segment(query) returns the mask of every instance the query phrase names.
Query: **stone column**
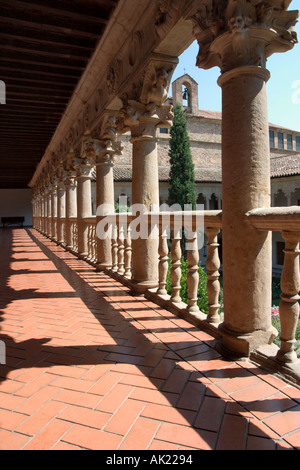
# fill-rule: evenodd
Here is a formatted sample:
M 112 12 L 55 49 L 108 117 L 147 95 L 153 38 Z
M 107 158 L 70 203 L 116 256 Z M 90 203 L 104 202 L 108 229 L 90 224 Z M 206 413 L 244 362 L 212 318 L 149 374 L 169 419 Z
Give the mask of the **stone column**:
M 78 256 L 83 259 L 88 256 L 88 227 L 85 222 L 84 219 L 92 216 L 92 204 L 91 187 L 92 171 L 95 164 L 95 160 L 94 141 L 89 133 L 83 136 L 80 154 L 80 157 L 74 159 L 74 168 L 76 168 L 77 176 L 77 212 L 78 234 Z
M 57 214 L 57 187 L 55 178 L 54 177 L 52 183 L 51 188 L 52 186 L 51 195 L 52 202 L 51 205 L 51 221 L 52 225 L 51 236 L 52 241 L 57 241 Z
M 269 74 L 265 67 L 267 57 L 274 52 L 290 49 L 295 44 L 295 33 L 288 29 L 297 15 L 289 14 L 280 6 L 274 7 L 274 2 L 248 2 L 237 0 L 234 4 L 228 1 L 219 2 L 218 16 L 213 8 L 199 11 L 192 19 L 195 25 L 194 31 L 200 47 L 197 63 L 198 67 L 209 68 L 216 65 L 220 67 L 222 74 L 217 82 L 222 88 L 222 218 L 224 322 L 221 328 L 222 336 L 220 348 L 223 353 L 233 357 L 249 356 L 250 352 L 263 344 L 271 343 L 275 337 L 271 322 L 271 233 L 252 228 L 245 219 L 245 213 L 251 209 L 270 206 L 270 164 L 266 86 Z
M 68 172 L 64 181 L 66 190 L 66 239 L 65 241 L 67 250 L 73 250 L 72 239 L 72 218 L 77 218 L 77 193 L 76 172 Z
M 114 206 L 115 202 L 114 197 L 114 180 L 113 171 L 115 155 L 121 155 L 121 144 L 116 141 L 116 137 L 117 119 L 113 112 L 107 111 L 102 121 L 99 135 L 99 139 L 96 143 L 96 193 L 97 215 L 97 226 L 102 217 L 114 213 L 115 209 Z M 97 270 L 104 270 L 112 267 L 112 243 L 110 238 L 101 238 L 101 234 L 97 233 L 97 262 L 96 266 Z
M 47 195 L 46 193 L 47 203 L 47 219 L 46 223 L 47 231 L 47 235 L 50 239 L 52 235 L 52 221 L 51 217 L 52 209 L 51 188 L 50 184 L 47 189 Z
M 45 234 L 46 234 L 46 214 L 47 216 L 46 209 L 46 196 L 45 189 L 43 186 L 41 197 L 42 197 L 41 201 L 42 209 L 42 233 Z
M 65 211 L 66 193 L 64 184 L 63 180 L 59 179 L 57 186 L 57 243 L 61 245 L 64 243 L 64 225 L 61 219 L 65 218 Z
M 132 159 L 132 205 L 143 205 L 147 213 L 152 209 L 159 206 L 159 186 L 158 171 L 157 150 L 156 127 L 158 122 L 155 116 L 149 117 L 145 115 L 141 114 L 138 126 L 131 127 Z M 133 249 L 132 263 L 133 283 L 134 281 L 141 290 L 158 286 L 158 239 L 145 238 L 132 239 L 132 251 Z
M 165 105 L 169 85 L 173 71 L 178 61 L 174 56 L 168 60 L 156 56 L 151 57 L 147 65 L 141 91 L 138 99 L 124 101 L 124 106 L 120 113 L 120 122 L 125 130 L 131 130 L 132 156 L 132 199 L 133 215 L 140 216 L 138 205 L 142 207 L 146 214 L 152 210 L 157 211 L 159 207 L 159 188 L 156 129 L 160 127 L 171 127 L 173 116 L 170 106 Z M 135 290 L 142 293 L 149 288 L 158 287 L 159 236 L 157 231 L 157 236 L 150 238 L 147 234 L 133 235 L 132 244 L 132 280 Z M 150 226 L 148 231 L 150 235 Z

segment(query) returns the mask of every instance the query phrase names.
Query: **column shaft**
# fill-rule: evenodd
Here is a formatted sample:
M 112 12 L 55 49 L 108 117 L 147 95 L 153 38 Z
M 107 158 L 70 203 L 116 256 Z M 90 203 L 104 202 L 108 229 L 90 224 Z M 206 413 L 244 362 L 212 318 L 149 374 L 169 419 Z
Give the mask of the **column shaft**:
M 112 212 L 109 208 L 114 208 L 114 189 L 113 166 L 109 164 L 98 164 L 96 168 L 96 192 L 97 210 L 101 208 L 101 214 L 104 216 Z M 112 266 L 111 238 L 102 239 L 97 236 L 97 270 L 103 270 L 109 268 Z M 99 221 L 101 217 L 97 216 L 97 224 Z
M 72 218 L 77 218 L 77 202 L 76 181 L 70 181 L 66 186 L 66 248 L 70 250 L 73 248 L 72 243 Z
M 83 174 L 77 178 L 77 206 L 78 236 L 78 254 L 80 258 L 85 258 L 88 254 L 88 228 L 84 220 L 87 217 L 91 217 L 92 213 L 91 192 L 91 176 L 87 176 Z
M 155 125 L 152 126 L 152 134 L 151 136 L 148 128 L 148 136 L 133 137 L 132 141 L 133 147 L 132 166 L 133 164 L 132 183 L 132 199 L 133 209 L 135 204 L 143 204 L 148 212 L 153 205 L 159 206 L 159 192 L 158 169 L 157 155 L 156 130 Z M 132 278 L 137 287 L 137 291 L 158 286 L 158 262 L 159 256 L 158 251 L 159 241 L 158 237 L 152 239 L 148 237 L 147 239 L 139 238 L 132 240 Z
M 65 203 L 66 199 L 65 195 L 66 195 L 64 186 L 60 185 L 57 190 L 57 243 L 62 244 L 64 243 L 64 224 L 62 220 L 61 219 L 65 218 Z
M 249 225 L 245 219 L 246 212 L 254 208 L 270 206 L 270 163 L 268 129 L 267 103 L 265 82 L 269 75 L 267 71 L 254 66 L 236 68 L 222 75 L 219 80 L 222 90 L 222 185 L 223 210 L 222 214 L 223 236 L 223 272 L 224 302 L 223 347 L 247 356 L 250 350 L 260 344 L 272 341 L 274 337 L 271 325 L 271 235 L 266 231 L 259 231 Z

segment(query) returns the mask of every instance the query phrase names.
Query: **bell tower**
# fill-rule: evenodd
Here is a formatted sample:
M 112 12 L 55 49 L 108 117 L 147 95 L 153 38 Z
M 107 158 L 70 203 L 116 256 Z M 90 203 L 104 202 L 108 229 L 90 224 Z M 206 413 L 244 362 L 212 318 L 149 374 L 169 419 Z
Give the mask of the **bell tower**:
M 177 102 L 181 104 L 188 114 L 198 115 L 198 84 L 189 74 L 185 74 L 173 82 L 172 87 L 173 104 L 174 106 Z

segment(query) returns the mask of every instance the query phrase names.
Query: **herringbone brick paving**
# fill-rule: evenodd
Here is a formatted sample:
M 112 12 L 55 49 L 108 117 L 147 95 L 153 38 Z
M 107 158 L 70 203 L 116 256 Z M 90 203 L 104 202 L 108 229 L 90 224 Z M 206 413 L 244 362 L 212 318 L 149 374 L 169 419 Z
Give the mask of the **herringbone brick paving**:
M 0 284 L 0 339 L 6 343 L 6 365 L 0 365 L 0 449 L 25 450 L 101 449 L 110 450 L 191 450 L 199 449 L 258 450 L 300 449 L 300 390 L 271 375 L 249 362 L 229 362 L 214 350 L 215 340 L 207 334 L 142 297 L 134 297 L 129 294 L 128 289 L 105 274 L 96 273 L 93 267 L 69 253 L 32 229 L 0 230 L 0 257 L 1 261 Z

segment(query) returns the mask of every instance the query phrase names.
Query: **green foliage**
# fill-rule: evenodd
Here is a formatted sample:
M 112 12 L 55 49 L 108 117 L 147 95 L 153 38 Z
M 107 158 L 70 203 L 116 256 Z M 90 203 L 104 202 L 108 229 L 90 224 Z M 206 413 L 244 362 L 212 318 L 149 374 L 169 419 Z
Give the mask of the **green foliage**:
M 115 204 L 115 212 L 118 213 L 130 212 L 131 208 L 130 207 L 125 205 L 120 205 L 117 201 Z
M 194 210 L 196 207 L 196 197 L 195 184 L 194 167 L 190 147 L 190 142 L 187 130 L 187 121 L 181 105 L 177 103 L 174 108 L 174 116 L 173 125 L 170 131 L 170 147 L 169 151 L 170 163 L 169 186 L 169 205 L 179 204 L 183 210 L 186 203 L 187 204 L 191 205 Z

